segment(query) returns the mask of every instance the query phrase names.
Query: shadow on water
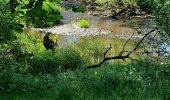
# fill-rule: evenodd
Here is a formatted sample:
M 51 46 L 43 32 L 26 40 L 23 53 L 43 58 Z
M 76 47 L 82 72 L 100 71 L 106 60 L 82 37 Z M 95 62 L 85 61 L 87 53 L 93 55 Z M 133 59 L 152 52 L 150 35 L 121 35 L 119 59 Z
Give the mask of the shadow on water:
M 111 48 L 110 52 L 108 56 L 117 56 L 123 49 L 123 47 L 125 43 L 128 40 L 115 38 L 110 38 L 102 36 L 94 36 L 82 37 L 78 35 L 63 35 L 65 36 L 60 36 L 59 42 L 58 42 L 60 47 L 63 48 L 67 47 L 69 45 L 82 47 L 80 46 L 87 46 L 91 45 L 92 46 L 96 46 L 96 48 L 101 49 L 102 51 L 105 51 L 108 47 L 109 49 L 109 47 L 111 43 L 112 49 Z M 127 51 L 131 51 L 134 47 L 136 42 L 134 41 L 136 40 L 130 40 L 126 46 L 125 49 Z M 101 54 L 103 55 L 104 52 Z

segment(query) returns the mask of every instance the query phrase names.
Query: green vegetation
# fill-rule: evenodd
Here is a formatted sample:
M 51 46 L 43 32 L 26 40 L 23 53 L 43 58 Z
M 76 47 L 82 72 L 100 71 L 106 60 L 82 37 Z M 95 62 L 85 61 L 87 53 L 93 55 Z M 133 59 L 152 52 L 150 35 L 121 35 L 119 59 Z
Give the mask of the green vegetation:
M 60 0 L 33 0 L 29 1 L 25 0 L 21 1 L 14 0 L 10 0 L 10 4 L 11 12 L 13 12 L 16 16 L 17 14 L 16 18 L 22 23 L 24 22 L 28 25 L 26 26 L 42 27 L 51 26 L 56 24 L 59 23 L 62 18 L 61 14 L 60 13 L 60 8 L 59 6 Z
M 82 19 L 78 21 L 78 23 L 79 27 L 84 28 L 89 28 L 90 24 L 90 21 L 86 19 Z
M 56 46 L 54 50 L 46 50 L 43 44 L 44 33 L 32 31 L 29 27 L 41 27 L 52 26 L 60 22 L 62 18 L 60 11 L 60 0 L 0 0 L 0 100 L 66 100 L 170 100 L 170 64 L 169 59 L 165 60 L 158 58 L 154 59 L 149 56 L 143 56 L 137 61 L 130 61 L 126 63 L 114 62 L 109 61 L 104 63 L 100 67 L 92 69 L 85 69 L 90 65 L 98 63 L 103 60 L 103 56 L 106 52 L 106 44 L 100 41 L 95 42 L 93 41 L 84 41 L 77 45 L 70 44 L 64 47 Z M 170 34 L 170 4 L 169 0 L 96 0 L 97 4 L 109 6 L 117 5 L 122 6 L 133 5 L 138 6 L 143 10 L 154 16 L 153 20 L 155 21 L 154 25 L 158 28 L 160 37 L 163 37 L 169 39 Z M 82 19 L 77 22 L 80 28 L 89 28 L 90 24 L 90 21 L 86 19 Z M 115 46 L 115 53 L 118 48 Z M 109 57 L 113 55 L 105 55 Z M 80 9 L 85 9 L 80 7 L 78 13 Z M 53 35 L 53 41 L 55 38 Z
M 86 11 L 86 7 L 83 5 L 76 3 L 72 3 L 74 4 L 69 4 L 65 5 L 65 9 L 68 10 L 72 10 L 73 12 L 84 13 Z
M 84 13 L 86 10 L 85 6 L 81 5 L 80 6 L 76 7 L 78 6 L 72 6 L 72 11 L 76 12 L 80 12 Z
M 0 80 L 0 99 L 12 99 L 12 98 L 29 100 L 30 99 L 43 99 L 47 100 L 51 99 L 74 100 L 83 100 L 81 99 L 96 100 L 100 99 L 103 100 L 121 99 L 130 100 L 137 100 L 135 99 L 144 100 L 150 99 L 163 100 L 168 100 L 169 98 L 170 87 L 169 86 L 170 80 L 168 76 L 170 75 L 170 64 L 165 62 L 161 64 L 158 62 L 153 61 L 149 59 L 144 59 L 140 61 L 136 62 L 131 62 L 127 64 L 111 63 L 107 63 L 102 66 L 94 70 L 88 70 L 84 69 L 87 65 L 97 63 L 102 58 L 104 51 L 104 44 L 97 42 L 96 44 L 91 41 L 88 41 L 75 47 L 71 46 L 71 45 L 64 48 L 65 49 L 57 47 L 54 52 L 45 49 L 42 43 L 42 33 L 36 33 L 30 32 L 26 33 L 17 35 L 17 39 L 8 47 L 1 47 L 1 53 L 5 54 L 0 57 Z M 13 51 L 6 53 L 6 48 L 8 51 L 12 49 Z
M 23 29 L 22 31 L 23 25 L 19 24 L 16 19 L 15 16 L 10 13 L 10 7 L 8 6 L 8 2 L 6 1 L 0 0 L 0 5 L 1 3 L 0 8 L 0 43 L 4 43 L 8 41 L 9 40 L 13 40 L 17 37 L 15 37 L 15 32 L 19 32 L 19 33 L 23 31 Z
M 109 7 L 112 6 L 117 5 L 121 6 L 126 5 L 137 5 L 138 0 L 96 0 L 95 2 L 100 5 L 103 6 Z
M 96 100 L 100 99 L 103 100 L 121 99 L 128 100 L 137 100 L 135 99 L 144 100 L 148 100 L 152 99 L 159 100 L 168 100 L 170 91 L 169 82 L 170 84 L 169 77 L 169 71 L 170 65 L 165 63 L 160 65 L 153 62 L 149 60 L 143 60 L 136 63 L 132 63 L 127 65 L 115 64 L 107 64 L 98 69 L 92 70 L 81 70 L 81 69 L 73 71 L 68 71 L 56 74 L 47 74 L 43 73 L 34 75 L 34 73 L 30 72 L 24 68 L 26 63 L 22 62 L 16 63 L 9 59 L 4 59 L 4 58 L 0 60 L 2 65 L 1 69 L 0 80 L 1 78 L 0 85 L 1 86 L 0 91 L 1 95 L 0 98 L 12 99 L 12 98 L 29 100 L 30 99 L 43 99 L 47 100 L 51 99 L 74 100 L 83 100 L 81 99 Z M 45 70 L 49 70 L 52 65 L 48 65 L 48 68 Z M 28 63 L 26 67 L 31 67 Z M 58 62 L 57 59 L 52 62 Z M 37 63 L 36 61 L 33 63 Z M 47 55 L 50 56 L 52 55 Z

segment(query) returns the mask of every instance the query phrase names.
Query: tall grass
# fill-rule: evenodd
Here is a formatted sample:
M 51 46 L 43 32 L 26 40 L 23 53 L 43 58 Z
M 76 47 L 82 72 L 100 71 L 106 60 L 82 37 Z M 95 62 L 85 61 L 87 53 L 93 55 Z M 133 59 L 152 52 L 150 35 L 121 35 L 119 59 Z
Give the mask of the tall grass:
M 115 64 L 107 64 L 97 69 L 90 70 L 86 70 L 78 69 L 74 71 L 69 71 L 64 72 L 54 75 L 46 74 L 48 75 L 33 75 L 30 73 L 23 73 L 20 71 L 13 70 L 16 68 L 9 68 L 6 71 L 1 69 L 0 80 L 1 78 L 0 85 L 0 91 L 1 93 L 0 98 L 10 98 L 8 99 L 14 98 L 28 100 L 32 98 L 35 99 L 40 99 L 51 100 L 55 99 L 66 100 L 111 100 L 152 100 L 150 99 L 159 100 L 169 100 L 170 86 L 169 88 L 170 81 L 169 76 L 170 64 L 160 65 L 156 64 L 152 62 L 147 62 L 145 59 L 136 63 L 131 63 L 127 65 Z M 22 66 L 21 64 L 17 64 L 14 66 L 18 67 Z M 12 63 L 7 63 L 12 66 Z M 10 66 L 5 65 L 6 68 Z

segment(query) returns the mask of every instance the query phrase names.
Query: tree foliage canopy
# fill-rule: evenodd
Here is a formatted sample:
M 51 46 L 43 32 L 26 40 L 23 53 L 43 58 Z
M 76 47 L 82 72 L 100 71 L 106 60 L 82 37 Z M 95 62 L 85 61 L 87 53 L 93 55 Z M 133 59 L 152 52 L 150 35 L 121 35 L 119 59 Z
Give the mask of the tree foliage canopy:
M 25 22 L 28 26 L 40 27 L 51 26 L 55 24 L 59 23 L 62 17 L 60 13 L 60 8 L 59 6 L 60 0 L 18 0 L 20 1 L 14 0 L 10 0 L 9 2 L 10 4 L 11 12 L 14 12 L 18 17 L 21 22 Z

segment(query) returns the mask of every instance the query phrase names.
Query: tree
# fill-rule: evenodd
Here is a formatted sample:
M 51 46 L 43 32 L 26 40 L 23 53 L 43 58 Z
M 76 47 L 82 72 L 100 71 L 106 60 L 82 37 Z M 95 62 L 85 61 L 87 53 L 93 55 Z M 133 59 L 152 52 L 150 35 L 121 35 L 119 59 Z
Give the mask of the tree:
M 20 22 L 24 22 L 28 25 L 26 26 L 42 27 L 51 26 L 55 24 L 59 23 L 62 18 L 61 14 L 60 13 L 60 8 L 59 6 L 60 0 L 27 0 L 10 0 L 9 2 L 10 4 L 11 12 L 15 14 L 18 18 L 19 21 L 20 19 Z

